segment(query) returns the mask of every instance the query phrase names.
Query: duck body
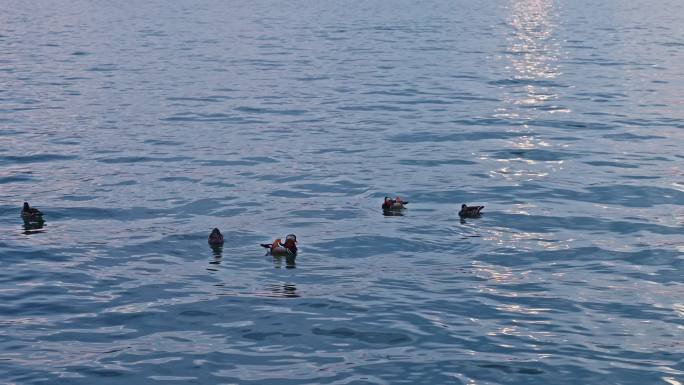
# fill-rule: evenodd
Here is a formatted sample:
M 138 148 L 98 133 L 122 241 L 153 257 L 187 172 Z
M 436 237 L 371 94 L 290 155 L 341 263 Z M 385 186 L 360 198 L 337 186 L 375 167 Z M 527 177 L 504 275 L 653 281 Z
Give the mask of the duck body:
M 481 210 L 486 206 L 467 206 L 466 204 L 462 204 L 461 209 L 458 213 L 460 217 L 465 218 L 472 218 L 479 217 L 481 214 Z
M 269 250 L 270 255 L 274 256 L 278 256 L 282 257 L 283 256 L 287 257 L 290 256 L 295 256 L 297 251 L 293 251 L 283 246 L 277 246 L 279 247 L 274 247 Z
M 385 197 L 384 201 L 382 205 L 382 209 L 386 211 L 393 211 L 402 210 L 406 208 L 406 206 L 404 206 L 410 202 L 406 201 L 405 201 L 401 199 L 401 198 L 397 196 L 394 200 L 389 197 Z
M 23 207 L 21 213 L 21 217 L 25 220 L 41 220 L 43 215 L 41 211 L 35 208 L 30 207 L 28 202 L 24 202 Z
M 278 257 L 293 257 L 297 255 L 296 236 L 293 234 L 289 234 L 286 238 L 285 243 L 282 243 L 280 238 L 277 238 L 273 243 L 269 244 L 261 244 L 261 246 L 268 249 L 268 254 Z
M 224 238 L 219 229 L 218 228 L 214 228 L 208 238 L 208 243 L 212 246 L 220 246 L 224 244 Z

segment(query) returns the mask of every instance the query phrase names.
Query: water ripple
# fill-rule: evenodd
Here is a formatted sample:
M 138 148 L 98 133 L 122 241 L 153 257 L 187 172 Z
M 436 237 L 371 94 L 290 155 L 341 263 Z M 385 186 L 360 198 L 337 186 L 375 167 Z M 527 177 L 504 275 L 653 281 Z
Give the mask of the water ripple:
M 13 384 L 235 383 L 274 384 L 680 384 L 684 382 L 683 301 L 684 171 L 682 165 L 681 3 L 671 0 L 629 3 L 508 0 L 496 4 L 435 0 L 429 4 L 309 2 L 294 8 L 271 2 L 160 2 L 101 2 L 94 6 L 7 0 L 0 15 L 0 169 L 0 380 Z M 296 258 L 272 257 L 260 245 L 295 232 L 300 250 Z M 384 215 L 379 204 L 387 196 L 399 195 L 411 203 L 399 215 Z M 460 218 L 457 213 L 462 203 L 486 205 L 482 218 Z M 23 200 L 44 211 L 43 220 L 22 221 L 20 213 Z M 223 247 L 209 247 L 206 236 L 217 226 L 226 237 Z

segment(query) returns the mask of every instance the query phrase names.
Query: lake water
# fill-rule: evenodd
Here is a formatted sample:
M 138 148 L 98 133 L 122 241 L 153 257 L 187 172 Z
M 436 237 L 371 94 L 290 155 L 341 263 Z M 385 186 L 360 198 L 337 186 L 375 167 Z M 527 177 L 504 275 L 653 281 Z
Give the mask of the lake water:
M 488 1 L 181 1 L 3 1 L 0 21 L 0 384 L 647 384 L 682 385 L 684 371 L 684 3 L 677 0 L 596 1 L 512 0 Z M 289 233 L 297 234 L 300 252 L 294 264 L 266 256 L 261 246 Z M 25 228 L 19 214 L 24 199 L 44 211 L 45 224 Z M 403 216 L 384 216 L 379 208 L 385 194 L 411 201 Z M 486 205 L 483 218 L 458 221 L 460 203 Z M 206 238 L 215 225 L 227 236 L 223 250 L 210 250 Z

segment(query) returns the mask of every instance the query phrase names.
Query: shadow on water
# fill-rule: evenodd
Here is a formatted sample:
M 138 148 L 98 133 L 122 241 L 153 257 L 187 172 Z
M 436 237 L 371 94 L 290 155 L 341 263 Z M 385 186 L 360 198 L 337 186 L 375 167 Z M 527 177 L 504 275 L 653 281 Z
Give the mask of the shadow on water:
M 23 234 L 27 235 L 40 233 L 44 232 L 45 222 L 42 218 L 35 220 L 24 220 L 23 227 L 22 225 L 23 230 Z

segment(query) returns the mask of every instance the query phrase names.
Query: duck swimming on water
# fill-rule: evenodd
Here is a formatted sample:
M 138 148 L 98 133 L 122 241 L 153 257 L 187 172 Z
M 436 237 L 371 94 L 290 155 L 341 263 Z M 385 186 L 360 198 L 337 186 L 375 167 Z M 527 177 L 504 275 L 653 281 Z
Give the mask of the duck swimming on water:
M 286 236 L 285 244 L 281 243 L 281 238 L 277 238 L 272 244 L 261 244 L 261 246 L 268 249 L 268 253 L 273 256 L 281 256 L 292 257 L 296 256 L 297 252 L 297 240 L 295 234 L 290 234 Z
M 24 202 L 23 207 L 21 212 L 21 216 L 25 221 L 28 220 L 37 220 L 42 219 L 42 215 L 43 215 L 41 211 L 35 208 L 30 207 L 28 202 Z
M 394 199 L 389 198 L 391 197 L 386 196 L 382 205 L 382 209 L 385 210 L 401 210 L 405 208 L 405 205 L 409 203 L 408 201 L 404 201 L 398 196 Z
M 214 228 L 208 238 L 208 243 L 212 246 L 220 246 L 224 244 L 224 238 L 219 229 L 218 228 Z
M 480 216 L 481 214 L 481 210 L 486 206 L 467 206 L 466 204 L 462 204 L 461 209 L 458 213 L 460 217 L 465 218 L 475 218 Z

